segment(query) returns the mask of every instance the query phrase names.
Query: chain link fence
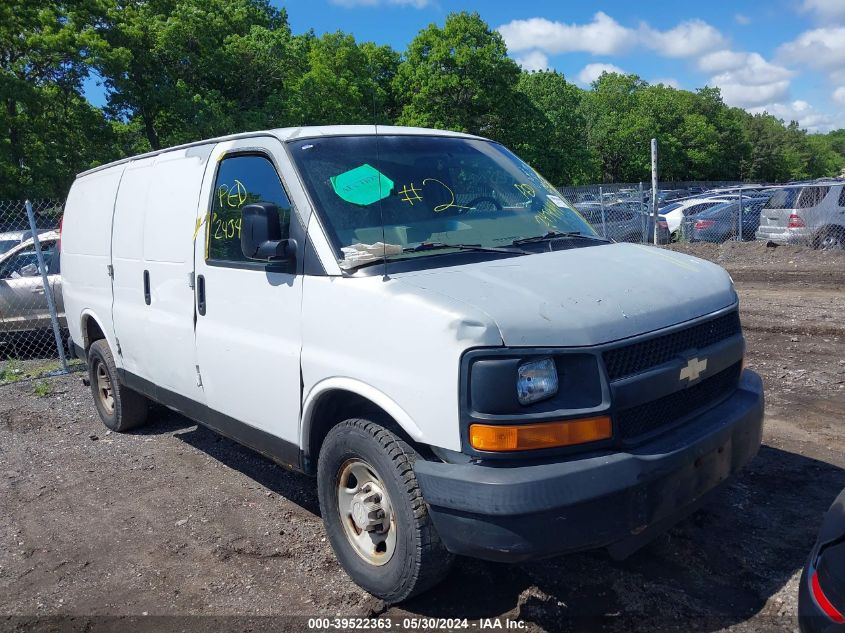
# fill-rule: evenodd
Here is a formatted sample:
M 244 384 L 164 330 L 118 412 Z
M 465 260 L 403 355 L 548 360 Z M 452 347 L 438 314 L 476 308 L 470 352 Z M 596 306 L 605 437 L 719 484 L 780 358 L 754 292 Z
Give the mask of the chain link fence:
M 671 242 L 714 242 L 763 240 L 780 244 L 793 244 L 820 249 L 845 249 L 845 180 L 840 178 L 788 183 L 689 182 L 659 183 L 657 197 L 657 242 L 662 245 Z M 649 183 L 607 184 L 559 188 L 598 233 L 613 240 L 640 243 L 654 243 L 655 232 L 651 188 Z
M 63 209 L 62 202 L 55 200 L 44 199 L 31 201 L 0 201 L 0 355 L 0 384 L 66 372 L 73 367 L 67 361 L 67 332 L 61 290 L 59 247 L 59 225 Z

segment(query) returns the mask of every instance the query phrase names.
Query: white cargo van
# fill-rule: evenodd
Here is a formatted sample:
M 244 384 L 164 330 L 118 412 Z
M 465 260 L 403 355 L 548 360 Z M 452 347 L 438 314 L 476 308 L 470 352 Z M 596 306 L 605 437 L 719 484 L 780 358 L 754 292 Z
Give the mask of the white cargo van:
M 63 226 L 61 261 L 67 322 L 78 355 L 87 360 L 94 401 L 106 427 L 124 432 L 146 421 L 148 401 L 159 402 L 294 469 L 315 475 L 328 538 L 346 572 L 365 589 L 389 601 L 400 601 L 433 585 L 446 573 L 454 554 L 511 562 L 602 546 L 623 557 L 693 509 L 705 494 L 752 459 L 760 445 L 763 405 L 761 380 L 743 367 L 744 345 L 734 284 L 720 267 L 679 253 L 603 240 L 552 186 L 502 145 L 474 136 L 431 130 L 362 125 L 274 130 L 219 138 L 127 159 L 79 175 L 69 194 Z

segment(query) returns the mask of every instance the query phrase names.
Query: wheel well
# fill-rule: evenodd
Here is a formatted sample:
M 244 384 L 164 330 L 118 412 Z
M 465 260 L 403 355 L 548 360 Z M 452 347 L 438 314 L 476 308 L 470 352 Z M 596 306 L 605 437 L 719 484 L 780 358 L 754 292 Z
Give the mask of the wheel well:
M 315 405 L 312 413 L 304 448 L 304 469 L 310 474 L 315 474 L 317 461 L 324 440 L 331 428 L 348 419 L 359 417 L 369 419 L 384 426 L 417 450 L 422 452 L 425 448 L 414 441 L 386 411 L 368 399 L 356 393 L 340 389 L 335 389 L 322 394 Z
M 94 318 L 90 316 L 86 316 L 84 326 L 84 333 L 85 337 L 84 346 L 85 352 L 89 349 L 91 344 L 97 340 L 106 338 L 104 332 Z

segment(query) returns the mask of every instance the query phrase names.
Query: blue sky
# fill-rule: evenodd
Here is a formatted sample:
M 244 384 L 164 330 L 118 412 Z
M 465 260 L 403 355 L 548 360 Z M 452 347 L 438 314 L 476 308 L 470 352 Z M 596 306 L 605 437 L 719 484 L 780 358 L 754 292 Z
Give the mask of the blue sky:
M 813 132 L 845 127 L 845 0 L 745 0 L 704 2 L 611 0 L 600 2 L 576 2 L 565 0 L 484 1 L 480 0 L 271 0 L 277 6 L 286 7 L 293 32 L 300 33 L 313 28 L 317 34 L 341 30 L 352 33 L 357 39 L 389 44 L 402 52 L 418 31 L 432 22 L 442 24 L 448 12 L 464 10 L 476 11 L 505 37 L 511 56 L 528 69 L 553 68 L 564 73 L 568 79 L 585 86 L 605 68 L 634 73 L 651 82 L 662 82 L 689 90 L 709 84 L 721 87 L 726 102 L 755 112 L 765 110 L 787 120 L 794 119 Z M 102 104 L 102 91 L 90 82 L 89 99 Z

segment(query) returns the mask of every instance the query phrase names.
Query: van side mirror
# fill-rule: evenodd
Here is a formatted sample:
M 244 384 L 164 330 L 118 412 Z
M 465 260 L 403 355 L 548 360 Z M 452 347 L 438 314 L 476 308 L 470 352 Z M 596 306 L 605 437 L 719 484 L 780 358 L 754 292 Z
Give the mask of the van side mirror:
M 241 247 L 243 255 L 248 259 L 272 262 L 291 261 L 295 258 L 297 245 L 295 240 L 281 238 L 281 228 L 278 208 L 275 204 L 263 202 L 246 205 L 242 208 L 241 237 Z

